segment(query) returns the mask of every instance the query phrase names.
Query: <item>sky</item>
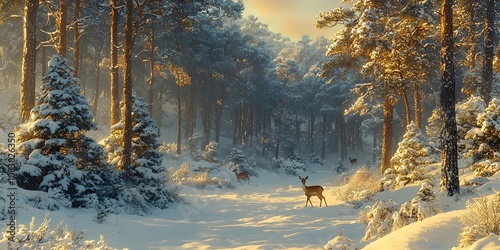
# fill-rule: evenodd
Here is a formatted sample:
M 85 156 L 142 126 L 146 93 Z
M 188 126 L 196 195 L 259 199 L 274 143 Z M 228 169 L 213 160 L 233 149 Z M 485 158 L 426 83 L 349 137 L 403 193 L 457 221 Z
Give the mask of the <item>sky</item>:
M 321 12 L 326 12 L 341 5 L 341 0 L 242 0 L 245 5 L 245 10 L 243 14 L 246 17 L 251 15 L 257 16 L 262 23 L 268 24 L 270 30 L 291 38 L 293 40 L 299 40 L 304 33 L 314 38 L 322 35 L 328 38 L 334 36 L 336 29 L 318 29 L 314 27 L 317 15 Z

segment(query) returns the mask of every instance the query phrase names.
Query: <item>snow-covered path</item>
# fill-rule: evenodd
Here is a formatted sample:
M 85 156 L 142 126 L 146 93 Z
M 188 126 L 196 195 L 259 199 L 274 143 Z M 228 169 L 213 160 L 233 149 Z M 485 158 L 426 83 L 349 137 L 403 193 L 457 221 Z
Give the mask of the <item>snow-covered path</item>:
M 333 197 L 333 190 L 328 190 L 325 182 L 326 198 L 331 206 L 319 208 L 319 199 L 312 197 L 314 207 L 304 207 L 306 199 L 301 188 L 299 179 L 295 180 L 291 177 L 282 178 L 276 175 L 271 178 L 267 177 L 253 179 L 251 185 L 243 185 L 237 184 L 237 188 L 232 190 L 213 189 L 209 190 L 200 190 L 192 188 L 184 188 L 181 193 L 188 203 L 178 205 L 172 209 L 155 211 L 153 215 L 146 217 L 129 217 L 119 216 L 120 222 L 110 216 L 110 224 L 115 224 L 116 240 L 111 237 L 105 237 L 108 244 L 114 247 L 127 247 L 131 249 L 263 249 L 301 248 L 306 249 L 318 249 L 342 230 L 347 234 L 352 233 L 357 235 L 362 230 L 359 224 L 355 223 L 357 216 L 350 207 L 338 204 Z M 139 230 L 149 230 L 142 238 L 141 242 L 128 240 L 122 245 L 124 239 L 130 239 L 139 233 L 134 228 L 133 224 L 142 225 L 135 228 Z M 117 233 L 118 228 L 124 229 Z M 273 181 L 272 178 L 280 178 Z

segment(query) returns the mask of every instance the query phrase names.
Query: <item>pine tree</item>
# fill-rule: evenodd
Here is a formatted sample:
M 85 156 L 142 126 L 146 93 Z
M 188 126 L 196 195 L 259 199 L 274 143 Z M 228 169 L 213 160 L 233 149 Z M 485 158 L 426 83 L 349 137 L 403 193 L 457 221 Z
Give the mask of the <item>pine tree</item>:
M 466 136 L 466 139 L 471 139 L 473 142 L 470 149 L 466 155 L 474 162 L 484 159 L 499 161 L 500 157 L 500 118 L 500 99 L 496 98 L 493 98 L 488 105 L 484 112 L 478 114 L 476 121 L 476 126 L 470 129 Z
M 161 166 L 162 157 L 158 150 L 159 144 L 157 140 L 159 136 L 159 129 L 155 126 L 148 110 L 148 106 L 142 98 L 133 94 L 132 97 L 132 150 L 130 175 L 126 184 L 129 188 L 124 192 L 130 196 L 137 196 L 139 193 L 144 199 L 142 202 L 148 203 L 140 205 L 147 208 L 147 204 L 162 208 L 166 208 L 168 203 L 172 202 L 174 197 L 166 185 L 165 174 L 165 168 Z M 121 122 L 112 127 L 111 134 L 109 137 L 100 142 L 105 148 L 105 152 L 108 156 L 108 162 L 114 166 L 117 170 L 124 171 L 126 170 L 121 168 L 124 165 L 121 163 L 123 150 L 122 144 L 123 136 L 123 123 Z M 122 112 L 124 112 L 124 104 L 122 101 Z
M 397 179 L 404 181 L 403 185 L 418 180 L 422 180 L 426 178 L 424 168 L 429 164 L 438 162 L 438 158 L 436 154 L 436 150 L 431 147 L 427 142 L 424 136 L 414 122 L 411 122 L 407 127 L 403 140 L 399 144 L 399 146 L 395 154 L 391 160 L 391 164 L 399 178 Z
M 57 189 L 68 195 L 72 201 L 74 206 L 80 206 L 85 199 L 84 195 L 91 195 L 99 190 L 101 185 L 108 180 L 99 176 L 108 170 L 104 160 L 103 149 L 92 139 L 84 135 L 86 132 L 97 127 L 92 121 L 91 108 L 84 96 L 80 92 L 79 79 L 72 77 L 73 68 L 68 65 L 68 61 L 58 55 L 54 55 L 49 63 L 49 68 L 47 73 L 43 78 L 44 83 L 38 96 L 34 107 L 31 111 L 30 121 L 21 125 L 18 134 L 19 149 L 18 160 L 20 167 L 18 174 L 18 184 L 21 188 L 33 190 L 49 191 L 49 189 Z

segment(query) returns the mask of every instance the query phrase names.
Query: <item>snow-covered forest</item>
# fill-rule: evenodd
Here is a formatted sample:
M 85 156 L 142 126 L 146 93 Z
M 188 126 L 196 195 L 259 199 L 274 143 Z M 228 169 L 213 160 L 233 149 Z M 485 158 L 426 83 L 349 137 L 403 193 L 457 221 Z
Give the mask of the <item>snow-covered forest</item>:
M 3 224 L 0 249 L 458 249 L 498 249 L 500 245 L 500 86 L 499 10 L 495 0 L 344 1 L 340 7 L 319 13 L 310 28 L 331 30 L 331 37 L 309 37 L 292 40 L 261 21 L 257 15 L 244 16 L 245 0 L 17 0 L 0 2 L 0 217 Z

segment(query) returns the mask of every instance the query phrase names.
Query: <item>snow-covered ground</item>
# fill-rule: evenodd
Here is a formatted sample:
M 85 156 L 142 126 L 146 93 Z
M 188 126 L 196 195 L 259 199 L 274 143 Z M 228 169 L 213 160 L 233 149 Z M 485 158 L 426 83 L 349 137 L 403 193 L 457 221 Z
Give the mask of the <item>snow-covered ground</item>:
M 305 197 L 298 177 L 278 174 L 260 170 L 259 177 L 251 179 L 250 185 L 237 183 L 233 174 L 228 171 L 224 173 L 235 185 L 236 189 L 198 189 L 184 185 L 180 192 L 186 203 L 174 204 L 170 209 L 156 210 L 146 216 L 119 214 L 111 214 L 104 224 L 94 223 L 95 209 L 66 209 L 49 212 L 52 228 L 61 220 L 71 228 L 84 229 L 86 238 L 97 240 L 102 234 L 108 246 L 119 249 L 127 248 L 132 249 L 320 249 L 326 245 L 330 247 L 335 246 L 335 237 L 342 233 L 344 240 L 338 242 L 345 244 L 347 238 L 353 241 L 352 246 L 363 247 L 367 249 L 451 249 L 458 245 L 457 238 L 462 229 L 459 219 L 464 210 L 466 200 L 476 196 L 472 194 L 465 194 L 459 201 L 438 195 L 445 211 L 437 215 L 409 225 L 375 241 L 361 242 L 366 226 L 357 221 L 359 213 L 364 207 L 357 209 L 336 199 L 334 186 L 336 174 L 326 165 L 309 171 L 308 185 L 323 185 L 328 206 L 319 207 L 319 199 L 312 197 L 314 207 L 305 207 Z M 393 200 L 400 204 L 411 199 L 419 189 L 418 185 L 411 185 L 401 189 L 377 194 L 375 198 Z M 29 225 L 32 215 L 36 217 L 38 226 L 47 212 L 36 209 L 24 204 L 19 205 L 17 224 Z M 475 249 L 498 249 L 500 243 L 497 237 L 489 237 L 476 243 Z M 498 177 L 494 177 L 488 186 L 482 187 L 476 191 L 486 193 L 495 188 Z M 2 240 L 0 247 L 4 249 L 6 239 Z

